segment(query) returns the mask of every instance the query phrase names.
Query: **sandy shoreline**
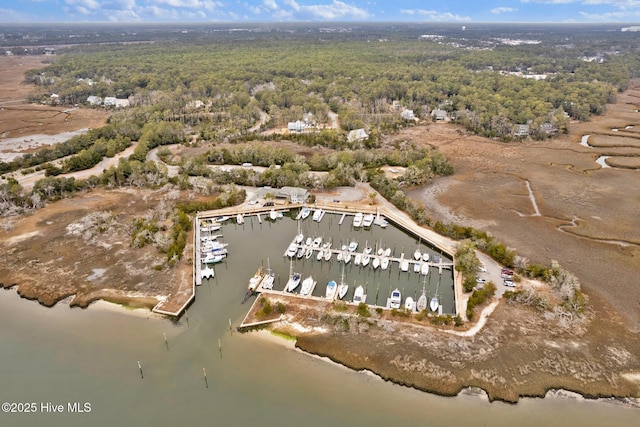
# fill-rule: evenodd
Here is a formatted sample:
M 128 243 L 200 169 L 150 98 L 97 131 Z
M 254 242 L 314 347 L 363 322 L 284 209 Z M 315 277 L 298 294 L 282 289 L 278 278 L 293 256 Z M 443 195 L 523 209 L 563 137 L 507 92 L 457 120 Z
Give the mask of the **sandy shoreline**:
M 13 138 L 4 138 L 0 139 L 0 161 L 8 162 L 23 155 L 28 151 L 64 142 L 75 136 L 86 133 L 89 129 L 85 128 L 80 130 L 58 133 L 53 135 L 39 134 Z

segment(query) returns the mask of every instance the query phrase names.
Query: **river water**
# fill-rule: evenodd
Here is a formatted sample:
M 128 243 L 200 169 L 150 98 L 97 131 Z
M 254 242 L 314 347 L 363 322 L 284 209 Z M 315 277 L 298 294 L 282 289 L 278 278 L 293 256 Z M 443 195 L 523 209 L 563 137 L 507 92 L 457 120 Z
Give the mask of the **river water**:
M 229 261 L 216 267 L 216 278 L 197 288 L 197 299 L 180 321 L 174 322 L 135 311 L 106 309 L 106 304 L 95 305 L 86 310 L 74 309 L 63 303 L 49 309 L 19 298 L 13 290 L 0 291 L 0 401 L 36 405 L 36 413 L 0 413 L 0 426 L 79 425 L 138 425 L 303 426 L 476 425 L 506 426 L 575 425 L 588 426 L 610 424 L 621 426 L 637 425 L 640 411 L 608 404 L 571 399 L 524 399 L 517 405 L 489 403 L 484 399 L 470 396 L 443 398 L 386 382 L 368 373 L 354 372 L 325 360 L 305 354 L 256 334 L 231 333 L 228 324 L 239 325 L 249 306 L 240 304 L 247 282 L 263 255 L 230 244 Z M 282 251 L 290 237 L 281 232 L 284 245 L 274 244 L 279 254 L 271 263 L 289 264 L 282 260 Z M 69 413 L 69 403 L 86 409 L 85 403 L 90 404 L 90 412 Z M 255 248 L 270 243 L 248 239 Z M 62 412 L 46 411 L 62 404 Z M 231 238 L 233 225 L 223 231 Z M 203 367 L 208 375 L 205 383 Z

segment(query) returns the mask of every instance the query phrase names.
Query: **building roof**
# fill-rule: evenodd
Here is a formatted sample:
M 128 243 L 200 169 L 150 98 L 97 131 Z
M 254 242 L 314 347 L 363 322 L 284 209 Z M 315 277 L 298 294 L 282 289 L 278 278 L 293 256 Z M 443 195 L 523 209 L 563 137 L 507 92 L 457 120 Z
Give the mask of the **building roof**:
M 351 142 L 367 139 L 369 135 L 367 134 L 363 128 L 359 128 L 361 129 L 356 129 L 349 132 L 347 139 L 350 143 Z

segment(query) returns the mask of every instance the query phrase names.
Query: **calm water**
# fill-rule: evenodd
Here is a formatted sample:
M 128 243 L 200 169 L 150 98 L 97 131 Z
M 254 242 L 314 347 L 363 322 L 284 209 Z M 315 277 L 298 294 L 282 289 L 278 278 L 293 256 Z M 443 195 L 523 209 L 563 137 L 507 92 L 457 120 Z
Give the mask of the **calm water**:
M 374 269 L 371 263 L 365 267 L 354 265 L 353 258 L 346 266 L 333 255 L 330 261 L 317 261 L 315 254 L 310 259 L 293 259 L 293 271 L 300 273 L 303 278 L 312 275 L 317 282 L 313 296 L 324 296 L 327 282 L 333 280 L 340 284 L 344 267 L 344 279 L 350 289 L 344 300 L 352 300 L 355 287 L 361 285 L 365 286 L 367 297 L 366 302 L 371 305 L 386 306 L 387 298 L 395 287 L 402 291 L 403 301 L 409 295 L 416 301 L 424 289 L 429 298 L 437 293 L 443 308 L 443 313 L 454 313 L 453 284 L 453 270 L 443 269 L 440 275 L 438 268 L 432 267 L 426 276 L 414 272 L 412 263 L 408 272 L 401 272 L 398 262 L 391 262 L 387 270 Z M 247 283 L 260 265 L 270 266 L 276 276 L 274 290 L 281 290 L 285 287 L 290 271 L 290 259 L 283 256 L 298 231 L 298 221 L 287 216 L 275 222 L 263 220 L 261 225 L 255 216 L 246 218 L 244 225 L 237 225 L 233 219 L 221 229 L 230 254 L 225 263 L 214 267 L 219 280 L 228 280 L 225 272 L 229 270 L 235 271 L 232 277 L 238 277 L 238 271 Z M 353 229 L 351 216 L 347 216 L 340 226 L 340 214 L 326 214 L 321 222 L 315 222 L 310 217 L 300 221 L 300 232 L 313 238 L 319 237 L 332 242 L 332 249 L 337 249 L 355 240 L 358 244 L 357 252 L 362 252 L 365 246 L 378 247 L 391 248 L 393 257 L 400 258 L 404 252 L 404 258 L 413 261 L 413 254 L 417 247 L 423 252 L 429 251 L 431 260 L 436 254 L 445 262 L 452 261 L 434 248 L 391 226 L 384 229 L 374 226 L 369 229 Z M 294 218 L 298 210 L 290 213 Z
M 152 425 L 287 426 L 376 426 L 403 425 L 440 426 L 453 425 L 528 426 L 551 425 L 636 425 L 640 411 L 593 402 L 558 399 L 526 399 L 517 405 L 491 404 L 475 397 L 442 398 L 385 382 L 369 374 L 354 372 L 326 361 L 295 351 L 252 334 L 229 333 L 229 318 L 234 325 L 238 325 L 249 306 L 239 304 L 246 288 L 246 282 L 260 261 L 262 246 L 270 243 L 280 251 L 290 240 L 288 233 L 273 233 L 271 241 L 254 241 L 240 252 L 230 244 L 231 255 L 228 262 L 218 267 L 217 278 L 198 288 L 197 299 L 188 312 L 188 318 L 175 323 L 162 319 L 93 307 L 87 310 L 71 309 L 64 304 L 48 309 L 19 298 L 14 290 L 0 291 L 0 402 L 64 404 L 65 413 L 0 414 L 0 426 Z M 66 414 L 67 402 L 91 403 L 91 413 Z M 282 275 L 289 271 L 281 255 L 270 261 Z M 231 235 L 234 226 L 229 226 L 223 233 Z M 207 373 L 208 389 L 203 378 L 203 367 Z M 139 375 L 138 360 L 142 366 L 144 379 Z

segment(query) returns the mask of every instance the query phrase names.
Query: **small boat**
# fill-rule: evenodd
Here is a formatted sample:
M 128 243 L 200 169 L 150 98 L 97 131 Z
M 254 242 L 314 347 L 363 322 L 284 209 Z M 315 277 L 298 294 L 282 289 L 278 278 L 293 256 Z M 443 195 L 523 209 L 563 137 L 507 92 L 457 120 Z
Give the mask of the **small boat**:
M 363 213 L 356 213 L 353 220 L 353 227 L 358 228 L 356 227 L 361 227 L 363 222 Z
M 365 254 L 362 258 L 361 266 L 365 267 L 369 264 L 371 256 L 369 254 Z
M 426 263 L 422 263 L 421 266 L 420 273 L 423 275 L 427 275 L 429 272 L 429 264 L 425 262 Z
M 329 281 L 326 288 L 325 297 L 327 299 L 332 300 L 335 298 L 337 291 L 337 285 L 335 281 L 331 280 L 332 281 Z
M 355 303 L 359 303 L 364 302 L 366 297 L 364 294 L 364 288 L 360 285 L 355 289 L 354 293 L 353 302 Z
M 265 273 L 262 268 L 263 267 L 260 267 L 254 276 L 250 279 L 248 288 L 252 291 L 256 291 L 255 290 L 262 281 L 264 277 Z
M 288 281 L 285 288 L 287 292 L 293 292 L 298 286 L 300 284 L 301 276 L 299 273 L 293 273 L 289 280 Z
M 263 289 L 268 290 L 272 290 L 275 279 L 275 275 L 270 268 L 270 263 L 268 263 L 267 273 L 265 274 L 263 279 L 260 285 Z
M 201 278 L 204 279 L 209 279 L 214 278 L 215 273 L 213 269 L 207 265 L 201 267 Z
M 408 271 L 409 267 L 409 260 L 405 259 L 403 259 L 400 263 L 400 267 L 401 271 L 406 272 Z
M 303 207 L 300 212 L 300 218 L 302 219 L 306 219 L 310 214 L 311 210 L 307 207 Z
M 405 309 L 413 313 L 415 305 L 414 301 L 412 297 L 407 297 L 405 301 Z
M 374 269 L 378 269 L 376 268 L 380 267 L 380 258 L 376 257 L 374 257 L 372 262 L 372 266 Z
M 357 253 L 354 258 L 354 265 L 359 266 L 361 264 L 362 258 L 362 254 L 358 253 Z
M 429 306 L 432 312 L 433 311 L 437 311 L 439 307 L 439 301 L 437 295 L 430 300 Z
M 300 247 L 298 250 L 297 254 L 297 258 L 300 259 L 304 256 L 305 252 L 305 248 L 304 247 Z
M 238 213 L 236 217 L 237 224 L 241 225 L 242 224 L 244 223 L 244 215 L 242 213 Z
M 311 293 L 316 282 L 313 279 L 311 275 L 303 280 L 302 285 L 300 292 L 300 295 L 305 296 L 309 295 Z
M 319 222 L 322 218 L 323 214 L 323 210 L 321 209 L 316 209 L 312 217 L 313 221 Z
M 202 262 L 208 264 L 213 264 L 218 263 L 223 261 L 226 255 L 224 254 L 220 254 L 208 253 L 203 257 Z
M 307 246 L 311 246 L 313 242 L 313 239 L 311 237 L 307 237 L 306 242 L 305 240 L 305 245 Z
M 230 219 L 230 217 L 225 215 L 226 216 L 219 216 L 213 219 L 218 223 L 221 223 L 226 221 Z
M 401 302 L 401 294 L 400 292 L 397 288 L 393 290 L 389 299 L 389 307 L 393 309 L 393 308 L 397 309 L 400 308 Z
M 424 262 L 428 262 L 430 258 L 429 253 L 425 251 L 422 255 L 422 259 Z
M 427 307 L 427 297 L 423 290 L 423 292 L 421 295 L 418 299 L 416 305 L 417 311 L 420 312 L 424 311 Z
M 204 252 L 210 252 L 226 248 L 228 245 L 228 243 L 222 243 L 215 241 L 207 241 L 202 244 L 201 250 Z
M 305 259 L 310 259 L 313 254 L 313 250 L 310 248 L 308 248 L 305 254 Z
M 343 299 L 345 297 L 348 290 L 348 286 L 344 281 L 344 264 L 342 267 L 341 278 L 341 282 L 337 289 L 337 295 L 339 299 Z
M 348 264 L 351 260 L 351 256 L 352 258 L 351 252 L 346 252 L 344 255 L 343 259 L 345 264 Z
M 338 252 L 337 259 L 338 262 L 342 261 L 343 257 L 343 252 Z
M 203 232 L 210 232 L 217 231 L 221 229 L 221 226 L 216 224 L 211 224 L 209 225 L 201 225 L 200 230 Z
M 330 240 L 325 242 L 322 245 L 322 249 L 326 250 L 330 248 L 332 244 Z
M 388 268 L 389 264 L 389 258 L 385 257 L 381 260 L 380 265 L 380 266 L 382 270 L 386 270 Z
M 297 244 L 295 243 L 291 243 L 288 248 L 287 253 L 286 251 L 286 256 L 291 257 L 295 256 L 297 252 L 298 248 Z
M 314 239 L 312 243 L 312 246 L 316 248 L 320 247 L 322 243 L 322 237 L 318 237 Z
M 373 223 L 374 219 L 374 215 L 372 214 L 366 214 L 368 215 L 364 215 L 362 223 L 363 227 L 370 227 Z
M 414 273 L 419 273 L 421 268 L 421 263 L 419 262 L 415 262 L 414 265 L 414 270 L 413 268 Z
M 367 254 L 371 254 L 372 252 L 372 248 L 365 243 L 364 253 Z
M 384 252 L 384 256 L 387 257 L 391 256 L 392 249 L 390 248 L 386 248 Z
M 322 250 L 319 250 L 316 257 L 317 261 L 321 261 L 323 258 L 324 254 Z
M 388 226 L 388 222 L 383 218 L 382 217 L 378 217 L 374 220 L 374 224 L 379 226 L 382 228 L 384 228 Z
M 345 244 L 341 245 L 341 249 L 342 251 L 346 251 L 347 249 L 347 245 L 343 245 Z
M 294 240 L 294 241 L 296 244 L 300 244 L 302 243 L 304 239 L 304 235 L 302 233 L 298 233 L 300 234 L 297 234 Z
M 384 248 L 380 247 L 377 251 L 377 255 L 379 256 L 383 256 L 385 251 Z
M 354 252 L 357 248 L 358 247 L 358 243 L 354 241 L 353 241 L 349 244 L 348 249 L 350 252 Z
M 413 255 L 415 260 L 418 261 L 421 259 L 422 255 L 421 250 L 420 252 L 419 248 L 415 250 Z

